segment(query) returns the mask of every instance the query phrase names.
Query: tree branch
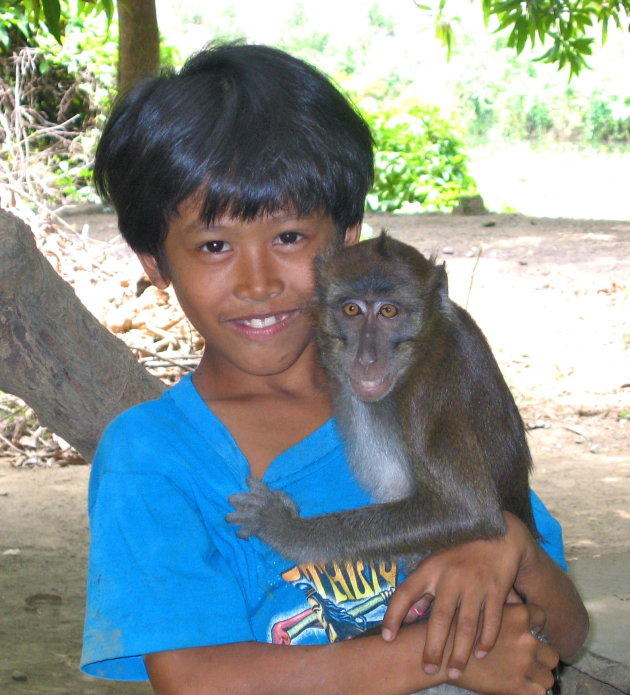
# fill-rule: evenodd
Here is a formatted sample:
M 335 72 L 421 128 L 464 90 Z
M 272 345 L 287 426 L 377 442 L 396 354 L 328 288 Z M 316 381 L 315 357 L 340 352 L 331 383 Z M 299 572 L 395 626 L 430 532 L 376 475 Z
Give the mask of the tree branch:
M 35 410 L 42 424 L 55 432 L 71 444 L 87 459 L 91 459 L 100 435 L 107 424 L 119 413 L 137 403 L 158 397 L 165 387 L 159 379 L 149 374 L 136 360 L 126 345 L 112 334 L 94 318 L 80 302 L 70 285 L 59 276 L 37 248 L 32 231 L 18 218 L 0 209 L 0 389 L 19 397 Z

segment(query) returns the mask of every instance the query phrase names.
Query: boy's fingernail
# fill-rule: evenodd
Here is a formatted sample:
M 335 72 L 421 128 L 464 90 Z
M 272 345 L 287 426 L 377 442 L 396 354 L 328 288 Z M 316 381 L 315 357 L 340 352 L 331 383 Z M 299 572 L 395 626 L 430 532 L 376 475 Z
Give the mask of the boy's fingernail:
M 393 635 L 391 630 L 385 627 L 382 631 L 382 638 L 386 641 L 392 641 L 393 639 Z
M 479 659 L 481 659 L 485 657 L 488 653 L 487 651 L 483 650 L 476 650 L 475 653 L 475 657 Z
M 456 679 L 460 677 L 462 672 L 458 669 L 454 668 L 449 668 L 447 672 L 448 678 L 451 679 Z
M 431 664 L 424 664 L 423 668 L 424 668 L 425 673 L 429 675 L 434 675 L 438 672 L 439 668 L 437 665 Z

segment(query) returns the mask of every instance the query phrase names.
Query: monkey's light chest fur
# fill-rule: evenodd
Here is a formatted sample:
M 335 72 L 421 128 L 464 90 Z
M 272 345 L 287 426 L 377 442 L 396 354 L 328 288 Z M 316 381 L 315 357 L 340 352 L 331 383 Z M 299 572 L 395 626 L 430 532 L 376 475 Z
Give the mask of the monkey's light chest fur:
M 359 482 L 378 502 L 390 502 L 402 499 L 410 495 L 414 488 L 414 481 L 409 469 L 407 449 L 396 422 L 388 413 L 384 412 L 376 421 L 373 412 L 379 405 L 365 403 L 352 394 L 341 394 L 337 402 L 336 416 L 344 435 L 348 456 L 351 461 L 362 461 L 361 467 L 353 470 Z M 374 436 L 364 436 L 368 431 Z

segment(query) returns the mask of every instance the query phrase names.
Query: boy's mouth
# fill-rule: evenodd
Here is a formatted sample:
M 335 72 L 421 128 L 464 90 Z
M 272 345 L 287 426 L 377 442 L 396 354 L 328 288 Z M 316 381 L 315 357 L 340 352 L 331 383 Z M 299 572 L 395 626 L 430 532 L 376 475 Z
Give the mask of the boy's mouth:
M 231 322 L 237 332 L 246 337 L 257 340 L 265 340 L 274 336 L 279 333 L 283 332 L 285 328 L 300 311 L 298 310 L 291 310 L 263 316 L 245 317 L 234 319 Z

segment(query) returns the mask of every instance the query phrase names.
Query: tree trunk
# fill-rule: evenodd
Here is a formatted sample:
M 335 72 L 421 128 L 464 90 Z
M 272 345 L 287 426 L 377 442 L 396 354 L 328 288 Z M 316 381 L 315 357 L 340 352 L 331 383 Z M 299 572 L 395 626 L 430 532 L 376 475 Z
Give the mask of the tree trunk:
M 37 248 L 32 233 L 25 222 L 0 209 L 0 390 L 16 395 L 34 409 L 43 425 L 57 433 L 77 449 L 86 459 L 90 461 L 103 428 L 121 411 L 140 402 L 158 397 L 165 387 L 159 379 L 149 374 L 136 360 L 128 347 L 97 321 L 80 302 L 70 285 L 59 276 Z
M 160 67 L 159 34 L 155 4 L 155 0 L 117 0 L 119 25 L 118 82 L 118 89 L 121 93 L 126 90 L 141 78 L 157 75 Z

